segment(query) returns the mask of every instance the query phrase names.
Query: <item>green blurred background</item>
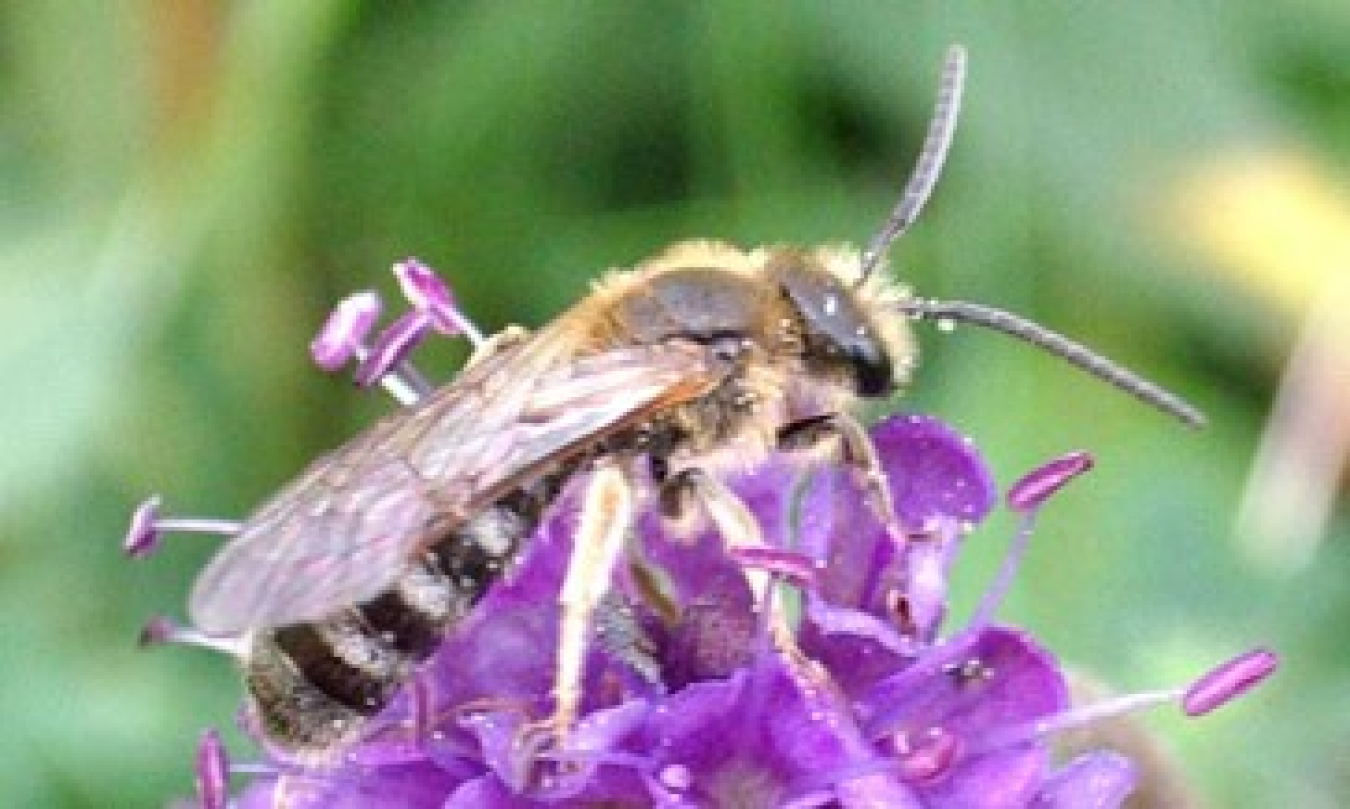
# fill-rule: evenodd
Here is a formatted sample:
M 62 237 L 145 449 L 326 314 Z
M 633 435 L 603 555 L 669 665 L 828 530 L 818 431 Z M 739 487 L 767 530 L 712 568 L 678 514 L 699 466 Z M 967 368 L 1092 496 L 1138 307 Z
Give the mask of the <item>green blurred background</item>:
M 1200 722 L 1159 710 L 1143 718 L 1174 750 L 1198 793 L 1213 807 L 1338 807 L 1350 789 L 1350 569 L 1345 498 L 1335 499 L 1337 467 L 1287 467 L 1297 513 L 1315 512 L 1311 527 L 1277 519 L 1264 531 L 1245 529 L 1238 508 L 1282 369 L 1315 303 L 1350 269 L 1345 246 L 1350 149 L 1350 7 L 1339 0 L 1133 3 L 623 2 L 81 2 L 0 6 L 0 591 L 0 801 L 9 806 L 148 806 L 190 791 L 192 745 L 204 724 L 229 725 L 240 691 L 228 661 L 190 650 L 136 651 L 133 639 L 147 614 L 176 613 L 209 542 L 186 537 L 146 563 L 125 562 L 117 548 L 130 507 L 157 490 L 174 513 L 240 516 L 304 463 L 391 406 L 311 367 L 305 347 L 337 296 L 370 285 L 395 298 L 386 267 L 411 253 L 442 269 L 480 325 L 540 324 L 587 290 L 588 279 L 686 236 L 713 236 L 743 243 L 865 240 L 893 201 L 922 139 L 944 46 L 962 41 L 971 55 L 965 113 L 945 176 L 922 222 L 892 255 L 900 274 L 925 294 L 992 302 L 1068 332 L 1197 401 L 1212 424 L 1194 434 L 1048 357 L 984 332 L 924 330 L 925 363 L 905 407 L 940 414 L 977 439 L 1004 484 L 1050 454 L 1089 448 L 1100 464 L 1049 508 L 1006 615 L 1038 632 L 1058 652 L 1124 691 L 1176 683 L 1254 642 L 1285 654 L 1283 674 L 1255 696 Z M 1012 524 L 1002 517 L 978 535 L 958 575 L 965 607 L 988 580 Z M 1272 215 L 1325 239 L 1274 250 L 1238 209 L 1273 199 Z M 1290 401 L 1350 388 L 1350 376 L 1331 371 Z M 1332 499 L 1321 511 L 1296 499 L 1316 478 Z M 426 352 L 447 373 L 459 357 L 454 346 Z M 1323 340 L 1344 360 L 1350 327 Z M 1290 502 L 1255 485 L 1248 502 Z

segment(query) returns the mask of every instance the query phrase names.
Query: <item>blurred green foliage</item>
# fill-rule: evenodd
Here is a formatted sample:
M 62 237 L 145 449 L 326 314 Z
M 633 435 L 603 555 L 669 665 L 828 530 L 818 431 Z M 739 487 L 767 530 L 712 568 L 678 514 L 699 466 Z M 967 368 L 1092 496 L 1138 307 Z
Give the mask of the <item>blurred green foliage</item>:
M 1350 160 L 1350 7 L 1337 0 L 1131 3 L 825 3 L 233 2 L 84 3 L 0 6 L 0 375 L 7 388 L 0 407 L 0 797 L 11 806 L 149 806 L 190 790 L 192 744 L 204 724 L 229 725 L 241 690 L 227 661 L 188 651 L 137 652 L 134 635 L 147 614 L 176 611 L 208 545 L 187 537 L 145 564 L 124 562 L 117 547 L 129 508 L 148 492 L 163 491 L 172 512 L 239 516 L 306 462 L 389 406 L 308 365 L 306 342 L 338 295 L 371 285 L 393 293 L 385 266 L 413 253 L 450 277 L 465 307 L 484 327 L 541 323 L 587 289 L 588 279 L 686 236 L 712 236 L 744 243 L 865 240 L 897 194 L 922 136 L 944 46 L 964 42 L 972 60 L 964 118 L 946 174 L 922 222 L 892 256 L 900 274 L 926 294 L 996 303 L 1068 332 L 1198 401 L 1213 424 L 1195 435 L 1047 357 L 988 334 L 926 332 L 920 381 L 903 406 L 939 413 L 977 439 L 1005 484 L 1042 458 L 1079 447 L 1096 453 L 1099 468 L 1049 508 L 1008 612 L 1062 654 L 1124 690 L 1175 683 L 1255 641 L 1283 651 L 1286 670 L 1260 694 L 1202 722 L 1159 711 L 1143 720 L 1173 745 L 1199 792 L 1217 806 L 1336 806 L 1350 790 L 1350 665 L 1341 628 L 1350 612 L 1343 507 L 1315 566 L 1282 576 L 1243 562 L 1232 541 L 1234 506 L 1294 322 L 1198 267 L 1167 239 L 1168 193 L 1186 167 L 1248 144 L 1291 143 L 1343 168 Z M 959 576 L 964 606 L 985 583 L 1011 527 L 1005 518 L 981 532 Z M 458 349 L 434 349 L 440 369 L 453 369 Z

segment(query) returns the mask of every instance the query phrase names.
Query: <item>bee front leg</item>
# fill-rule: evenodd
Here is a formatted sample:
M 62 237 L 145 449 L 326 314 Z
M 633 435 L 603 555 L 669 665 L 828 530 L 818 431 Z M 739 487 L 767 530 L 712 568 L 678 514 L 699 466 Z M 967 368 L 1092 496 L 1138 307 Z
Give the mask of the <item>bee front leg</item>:
M 723 482 L 701 470 L 692 468 L 682 470 L 670 477 L 663 483 L 659 492 L 660 505 L 663 516 L 687 526 L 692 512 L 699 511 L 708 519 L 729 550 L 763 548 L 767 546 L 757 519 L 741 498 Z M 772 589 L 772 575 L 761 569 L 745 567 L 743 573 L 755 603 L 765 605 L 770 631 L 780 648 L 795 648 L 784 604 Z
M 586 490 L 579 524 L 559 597 L 561 615 L 553 691 L 554 705 L 552 717 L 523 730 L 522 742 L 537 752 L 547 748 L 562 751 L 579 712 L 586 645 L 596 610 L 609 589 L 612 575 L 634 519 L 634 486 L 628 475 L 616 466 L 602 466 L 593 475 Z
M 749 547 L 761 547 L 764 543 L 758 521 L 741 499 L 723 483 L 700 469 L 688 468 L 667 477 L 661 484 L 658 496 L 662 516 L 673 523 L 677 534 L 689 534 L 698 516 L 708 517 L 728 548 Z
M 873 444 L 864 427 L 848 414 L 837 413 L 793 422 L 780 429 L 778 437 L 779 448 L 785 451 L 797 451 L 817 448 L 832 440 L 837 440 L 841 460 L 855 472 L 865 493 L 869 506 L 894 537 L 903 537 L 904 533 L 896 513 L 889 485 Z

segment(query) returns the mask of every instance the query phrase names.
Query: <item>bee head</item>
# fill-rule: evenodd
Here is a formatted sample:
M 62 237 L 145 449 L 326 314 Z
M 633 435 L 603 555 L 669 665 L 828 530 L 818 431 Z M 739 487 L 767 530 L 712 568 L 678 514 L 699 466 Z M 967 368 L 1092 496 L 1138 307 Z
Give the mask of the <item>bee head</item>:
M 809 253 L 786 249 L 774 251 L 767 270 L 786 302 L 796 315 L 795 328 L 800 331 L 801 353 L 809 369 L 816 373 L 846 377 L 855 394 L 868 399 L 889 396 L 899 383 L 887 335 L 876 323 L 858 290 L 845 282 Z

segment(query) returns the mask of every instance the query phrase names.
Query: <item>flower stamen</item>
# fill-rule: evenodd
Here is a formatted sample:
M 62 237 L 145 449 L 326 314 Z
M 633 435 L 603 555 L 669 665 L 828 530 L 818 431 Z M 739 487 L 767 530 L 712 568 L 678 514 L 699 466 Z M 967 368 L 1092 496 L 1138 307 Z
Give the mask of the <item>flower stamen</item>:
M 362 351 L 370 332 L 382 309 L 382 303 L 377 293 L 367 290 L 349 295 L 334 307 L 326 321 L 312 341 L 310 347 L 311 359 L 325 371 L 336 372 Z
M 200 809 L 225 809 L 228 804 L 228 779 L 230 771 L 230 763 L 225 749 L 218 732 L 215 728 L 207 728 L 201 736 L 197 750 L 195 772 L 195 780 Z
M 1092 468 L 1095 462 L 1091 455 L 1082 451 L 1068 453 L 1052 460 L 1026 474 L 1011 486 L 1006 498 L 1009 508 L 1020 513 L 1027 513 L 1037 510 L 1052 496 L 1073 479 Z
M 417 311 L 425 313 L 432 327 L 446 336 L 464 335 L 477 350 L 486 341 L 483 333 L 466 317 L 458 306 L 448 286 L 432 269 L 415 258 L 411 257 L 394 265 L 393 272 L 398 280 L 405 296 Z
M 1187 689 L 1182 697 L 1182 708 L 1188 716 L 1197 717 L 1208 713 L 1239 697 L 1271 675 L 1278 666 L 1278 656 L 1268 649 L 1258 648 L 1249 651 L 1221 664 L 1200 677 Z
M 1007 596 L 1025 555 L 1040 508 L 1055 494 L 1076 477 L 1092 468 L 1094 461 L 1088 453 L 1074 452 L 1055 458 L 1026 474 L 1010 487 L 1007 497 L 1009 508 L 1021 515 L 1021 520 L 995 580 L 985 593 L 968 626 L 977 629 L 990 624 Z
M 367 343 L 381 306 L 378 296 L 370 291 L 355 293 L 339 303 L 311 345 L 313 360 L 326 370 L 335 371 L 354 358 L 357 363 L 354 380 L 363 388 L 379 382 L 395 399 L 405 406 L 415 404 L 430 393 L 431 387 L 418 370 L 407 361 L 407 356 L 432 330 L 447 336 L 465 335 L 477 350 L 485 341 L 483 334 L 459 309 L 447 284 L 427 266 L 416 259 L 410 258 L 394 265 L 392 270 L 411 308 Z
M 139 634 L 138 644 L 142 646 L 169 644 L 197 646 L 238 658 L 242 658 L 247 652 L 247 638 L 243 635 L 209 635 L 194 628 L 181 625 L 166 616 L 155 616 L 147 621 Z
M 155 494 L 142 502 L 133 512 L 122 546 L 125 555 L 134 558 L 142 558 L 151 554 L 158 546 L 160 536 L 166 532 L 211 534 L 231 537 L 239 532 L 242 524 L 237 521 L 209 518 L 165 518 L 160 515 L 161 497 Z
M 1032 721 L 1012 726 L 984 740 L 971 756 L 1034 741 L 1052 735 L 1166 703 L 1177 703 L 1187 716 L 1196 717 L 1203 715 L 1245 694 L 1273 673 L 1278 663 L 1277 656 L 1268 650 L 1255 649 L 1219 664 L 1195 679 L 1190 685 L 1117 696 L 1086 705 L 1072 708 Z
M 420 375 L 415 378 L 407 372 L 412 368 L 406 362 L 407 355 L 423 340 L 430 325 L 427 315 L 419 311 L 410 311 L 399 317 L 394 323 L 379 334 L 370 348 L 361 356 L 355 375 L 355 382 L 362 387 L 368 387 L 378 381 L 403 404 L 411 404 L 422 398 L 427 391 L 417 381 Z M 396 392 L 390 384 L 398 385 L 400 390 Z M 408 390 L 413 397 L 408 400 Z
M 373 352 L 367 341 L 382 308 L 380 297 L 372 291 L 362 291 L 349 296 L 338 303 L 311 343 L 311 356 L 314 362 L 327 372 L 335 372 L 352 360 L 357 361 L 356 381 L 364 387 L 378 381 L 394 399 L 405 406 L 417 403 L 428 391 L 429 387 L 419 373 L 408 364 L 396 362 L 386 363 L 373 373 L 369 368 Z

